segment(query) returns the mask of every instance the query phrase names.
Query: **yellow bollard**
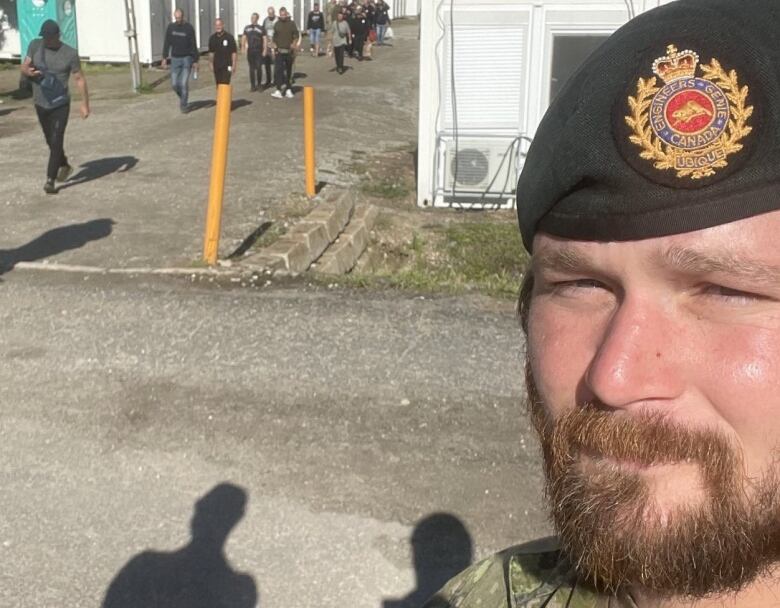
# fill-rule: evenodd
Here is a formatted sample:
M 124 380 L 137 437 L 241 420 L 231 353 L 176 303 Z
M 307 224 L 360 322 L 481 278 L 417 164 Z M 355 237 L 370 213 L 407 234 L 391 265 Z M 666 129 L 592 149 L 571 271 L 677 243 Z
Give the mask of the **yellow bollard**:
M 217 261 L 221 224 L 221 220 L 228 147 L 232 97 L 231 85 L 221 84 L 217 88 L 217 98 L 209 193 L 203 254 L 204 261 L 210 265 L 215 265 Z
M 305 170 L 306 194 L 310 199 L 316 195 L 315 156 L 315 115 L 314 88 L 307 85 L 304 89 L 304 148 Z

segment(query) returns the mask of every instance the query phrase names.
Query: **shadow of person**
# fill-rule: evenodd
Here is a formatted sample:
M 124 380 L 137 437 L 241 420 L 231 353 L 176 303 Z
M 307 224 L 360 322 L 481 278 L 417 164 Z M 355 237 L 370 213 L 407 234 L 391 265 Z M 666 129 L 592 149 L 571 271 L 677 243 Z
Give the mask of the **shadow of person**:
M 190 102 L 188 108 L 189 112 L 195 112 L 201 109 L 210 108 L 216 106 L 216 100 L 201 100 L 199 101 Z
M 112 232 L 115 223 L 112 219 L 102 218 L 83 223 L 64 226 L 47 231 L 26 244 L 14 249 L 0 249 L 0 275 L 12 270 L 19 262 L 29 262 L 44 259 L 66 251 L 80 248 L 90 242 L 108 237 Z
M 79 170 L 66 182 L 58 188 L 62 190 L 91 181 L 102 178 L 114 173 L 121 173 L 129 171 L 135 167 L 138 163 L 139 159 L 133 156 L 121 156 L 117 157 L 110 157 L 89 161 L 79 166 Z
M 472 564 L 473 555 L 472 539 L 467 529 L 460 519 L 450 513 L 434 513 L 420 520 L 417 524 L 411 538 L 414 568 L 416 573 L 416 589 L 403 599 L 388 599 L 383 602 L 382 608 L 419 608 L 451 578 Z
M 191 524 L 192 539 L 188 545 L 174 552 L 147 551 L 131 559 L 116 576 L 107 591 L 101 608 L 253 608 L 258 605 L 258 593 L 252 576 L 233 571 L 224 554 L 224 546 L 231 531 L 243 517 L 247 498 L 245 490 L 232 484 L 224 483 L 216 486 L 197 502 Z

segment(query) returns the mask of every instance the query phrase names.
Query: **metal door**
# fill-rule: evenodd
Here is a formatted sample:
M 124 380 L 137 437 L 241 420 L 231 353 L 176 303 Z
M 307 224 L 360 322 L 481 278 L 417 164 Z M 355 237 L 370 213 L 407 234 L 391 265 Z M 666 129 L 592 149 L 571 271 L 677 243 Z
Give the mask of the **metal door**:
M 199 7 L 199 16 L 200 24 L 199 28 L 200 36 L 200 40 L 199 45 L 202 51 L 208 47 L 208 42 L 210 37 L 213 32 L 213 24 L 216 14 L 214 0 L 200 0 Z
M 235 33 L 234 4 L 234 0 L 220 0 L 219 5 L 219 16 L 224 22 L 225 29 L 235 36 L 236 32 Z
M 313 9 L 314 0 L 304 0 L 304 8 L 301 23 L 300 21 L 299 26 L 303 31 L 307 25 L 308 13 Z M 324 13 L 323 7 L 326 0 L 320 0 L 320 10 Z
M 392 12 L 391 17 L 394 18 L 406 16 L 406 0 L 394 0 L 392 3 Z
M 168 24 L 171 22 L 171 0 L 150 0 L 150 30 L 152 45 L 152 58 L 156 59 L 161 57 L 163 48 L 165 35 Z
M 180 8 L 183 12 L 185 21 L 192 24 L 194 28 L 196 24 L 196 7 L 195 9 L 196 0 L 177 0 L 176 3 L 175 8 Z
M 293 0 L 293 8 L 291 16 L 295 23 L 301 28 L 305 25 L 302 20 L 302 0 Z

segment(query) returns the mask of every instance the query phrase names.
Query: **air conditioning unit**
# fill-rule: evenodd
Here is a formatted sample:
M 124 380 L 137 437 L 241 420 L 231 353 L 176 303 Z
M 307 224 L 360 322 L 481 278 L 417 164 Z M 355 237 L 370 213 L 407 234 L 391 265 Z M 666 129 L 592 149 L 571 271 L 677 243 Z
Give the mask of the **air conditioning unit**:
M 439 159 L 440 188 L 435 201 L 435 206 L 478 208 L 511 208 L 514 204 L 518 170 L 519 139 L 501 138 L 469 138 L 446 138 L 441 140 Z

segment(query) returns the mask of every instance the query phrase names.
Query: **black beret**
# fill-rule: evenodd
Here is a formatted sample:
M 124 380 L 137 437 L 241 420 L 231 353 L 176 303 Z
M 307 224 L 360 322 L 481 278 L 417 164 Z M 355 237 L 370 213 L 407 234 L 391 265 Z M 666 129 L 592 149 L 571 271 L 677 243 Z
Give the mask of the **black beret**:
M 530 252 L 534 234 L 539 231 L 566 238 L 602 241 L 636 240 L 697 230 L 780 209 L 780 0 L 679 0 L 643 14 L 622 27 L 589 57 L 553 102 L 536 132 L 517 185 L 518 217 L 524 245 Z

